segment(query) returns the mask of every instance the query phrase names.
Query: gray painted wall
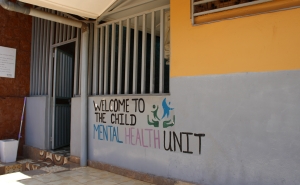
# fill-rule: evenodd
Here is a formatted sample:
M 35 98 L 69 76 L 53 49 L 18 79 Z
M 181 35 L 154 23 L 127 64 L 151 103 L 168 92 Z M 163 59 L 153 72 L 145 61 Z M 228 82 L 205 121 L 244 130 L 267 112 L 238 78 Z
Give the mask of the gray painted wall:
M 47 104 L 46 106 L 47 100 L 47 96 L 41 96 L 37 97 L 29 97 L 27 98 L 26 107 L 26 114 L 25 135 L 25 144 L 31 146 L 42 149 L 46 149 L 46 142 L 45 138 L 46 128 L 46 116 Z
M 198 130 L 206 134 L 202 143 L 203 147 L 201 156 L 191 156 L 187 159 L 180 156 L 170 156 L 170 161 L 178 161 L 169 164 L 169 177 L 184 179 L 204 184 L 229 184 L 234 185 L 249 184 L 261 184 L 265 185 L 278 184 L 299 184 L 300 180 L 300 101 L 300 71 L 284 71 L 280 72 L 260 73 L 250 73 L 195 77 L 171 78 L 171 92 L 174 105 L 179 112 L 177 120 L 187 130 Z
M 176 116 L 176 126 L 175 131 L 185 131 L 206 134 L 202 141 L 202 155 L 193 155 L 140 147 L 109 142 L 98 142 L 93 139 L 91 119 L 94 119 L 94 113 L 89 110 L 89 159 L 106 163 L 142 172 L 199 183 L 205 185 L 217 185 L 222 184 L 239 185 L 262 184 L 266 185 L 277 184 L 299 184 L 300 180 L 300 122 L 300 87 L 299 83 L 300 71 L 284 71 L 280 72 L 260 73 L 244 73 L 238 74 L 171 78 L 171 100 Z M 89 109 L 93 108 L 89 97 Z
M 70 147 L 70 151 L 71 155 L 75 156 L 80 157 L 80 139 L 81 134 L 80 129 L 81 112 L 80 114 L 81 108 L 80 108 L 81 106 L 80 97 L 75 97 L 77 98 L 72 98 L 71 105 L 71 136 Z
M 163 114 L 161 107 L 162 102 L 165 97 L 169 103 L 169 97 L 161 96 L 99 96 L 95 97 L 89 97 L 89 108 L 88 147 L 89 160 L 97 161 L 137 171 L 155 174 L 162 176 L 169 176 L 168 171 L 168 167 L 170 162 L 169 157 L 170 157 L 168 152 L 164 150 L 163 137 L 163 130 L 172 130 L 177 131 L 175 127 L 170 127 L 166 129 L 162 128 L 162 122 L 173 118 L 173 111 L 171 111 L 168 119 L 162 118 Z M 115 112 L 105 111 L 95 111 L 93 101 L 94 101 L 100 106 L 100 100 L 106 100 L 106 104 L 107 110 L 110 106 L 109 105 L 110 100 L 116 100 L 123 100 L 128 99 L 128 104 L 127 108 L 128 112 L 123 111 L 123 106 L 121 106 L 120 111 Z M 103 129 L 99 128 L 101 132 L 96 132 L 94 127 L 95 125 L 113 126 L 114 128 L 118 128 L 116 134 L 119 141 L 124 143 L 119 143 L 115 137 L 113 142 L 109 140 L 113 134 L 113 128 L 111 132 L 108 131 L 108 140 L 99 140 L 98 136 L 100 135 L 100 139 L 104 139 Z M 112 116 L 114 122 L 116 117 L 111 114 L 119 115 L 117 114 L 123 114 L 128 116 L 127 123 L 131 123 L 130 116 L 132 114 L 136 116 L 136 122 L 135 126 L 114 124 L 110 122 Z M 157 105 L 161 108 L 158 111 L 158 117 L 161 119 L 158 128 L 151 125 L 148 125 L 147 116 L 149 116 L 149 120 L 156 120 L 152 115 L 153 105 Z M 140 109 L 144 113 L 135 112 L 135 103 L 131 100 L 136 98 L 143 98 L 145 104 L 145 108 L 142 108 L 142 102 L 140 102 Z M 97 121 L 95 113 L 105 113 L 105 123 Z M 131 132 L 133 133 L 131 139 L 132 141 L 129 145 L 129 138 L 126 139 L 126 132 L 129 133 L 129 129 L 133 129 Z M 160 136 L 159 143 L 158 140 L 154 141 L 154 132 L 156 133 L 156 137 Z M 139 130 L 139 134 L 141 139 L 137 141 L 137 130 Z M 151 134 L 145 129 L 152 129 Z M 117 106 L 111 106 L 113 110 Z M 140 140 L 144 144 L 138 144 Z M 125 119 L 123 115 L 123 124 Z M 120 116 L 118 120 L 122 120 Z M 106 128 L 107 131 L 110 128 Z

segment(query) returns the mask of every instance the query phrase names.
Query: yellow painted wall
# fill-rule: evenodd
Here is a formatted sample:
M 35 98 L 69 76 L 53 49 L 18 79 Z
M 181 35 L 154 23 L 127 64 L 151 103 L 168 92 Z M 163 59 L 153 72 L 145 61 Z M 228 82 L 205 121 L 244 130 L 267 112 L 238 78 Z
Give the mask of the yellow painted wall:
M 221 21 L 214 23 L 195 26 L 191 26 L 190 15 L 190 0 L 171 0 L 171 77 L 186 76 L 193 76 L 215 74 L 223 74 L 243 72 L 258 72 L 300 69 L 300 8 L 272 13 Z

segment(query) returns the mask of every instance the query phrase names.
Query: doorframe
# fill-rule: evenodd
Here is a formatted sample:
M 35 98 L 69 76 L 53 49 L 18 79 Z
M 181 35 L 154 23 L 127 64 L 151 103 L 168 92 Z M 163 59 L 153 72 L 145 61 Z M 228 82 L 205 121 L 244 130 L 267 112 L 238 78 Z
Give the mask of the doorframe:
M 55 108 L 56 102 L 55 104 L 56 98 L 56 81 L 57 63 L 57 47 L 53 47 L 54 51 L 53 64 L 53 73 L 51 73 L 51 77 L 49 77 L 53 79 L 52 87 L 52 91 L 50 95 L 52 97 L 51 118 L 52 116 L 51 127 L 51 133 L 50 137 L 51 145 L 50 144 L 51 149 L 53 149 L 54 143 L 54 135 L 55 117 Z
M 53 75 L 55 74 L 56 68 L 56 60 L 57 48 L 60 46 L 74 42 L 75 44 L 75 52 L 74 59 L 73 76 L 74 74 L 73 83 L 75 80 L 75 68 L 78 67 L 80 68 L 80 66 L 77 66 L 77 63 L 80 64 L 80 58 L 78 57 L 80 52 L 80 50 L 78 50 L 80 41 L 79 42 L 80 36 L 79 38 L 77 34 L 77 37 L 66 41 L 54 44 L 50 46 L 49 62 L 50 68 L 49 66 L 48 87 L 47 103 L 46 108 L 46 115 L 47 119 L 46 120 L 47 124 L 45 128 L 45 145 L 47 150 L 52 150 L 52 146 L 54 138 L 53 137 L 54 121 L 55 121 L 54 117 L 55 111 L 54 112 L 55 106 L 55 97 L 52 96 L 53 90 L 55 90 L 53 87 Z M 52 33 L 51 36 L 52 38 Z M 73 95 L 74 97 L 74 92 Z

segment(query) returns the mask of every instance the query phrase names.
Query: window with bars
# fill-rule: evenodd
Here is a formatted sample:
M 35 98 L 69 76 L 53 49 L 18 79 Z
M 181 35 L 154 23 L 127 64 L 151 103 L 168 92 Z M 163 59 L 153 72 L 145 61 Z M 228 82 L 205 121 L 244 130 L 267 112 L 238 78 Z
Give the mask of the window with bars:
M 149 11 L 123 19 L 100 24 L 96 26 L 94 33 L 94 57 L 93 68 L 92 95 L 141 94 L 156 94 L 169 93 L 169 35 L 170 31 L 169 22 L 169 7 L 163 7 Z
M 195 17 L 213 13 L 224 11 L 237 8 L 253 5 L 271 1 L 273 0 L 191 0 L 191 12 L 192 24 L 194 24 L 194 19 Z

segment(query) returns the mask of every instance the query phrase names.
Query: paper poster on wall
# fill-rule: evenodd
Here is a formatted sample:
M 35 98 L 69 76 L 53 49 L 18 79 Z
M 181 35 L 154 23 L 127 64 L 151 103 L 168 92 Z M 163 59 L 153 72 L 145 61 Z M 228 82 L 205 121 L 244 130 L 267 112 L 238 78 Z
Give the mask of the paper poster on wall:
M 16 56 L 16 49 L 12 48 L 9 48 L 0 46 L 0 77 L 15 78 L 15 74 Z

